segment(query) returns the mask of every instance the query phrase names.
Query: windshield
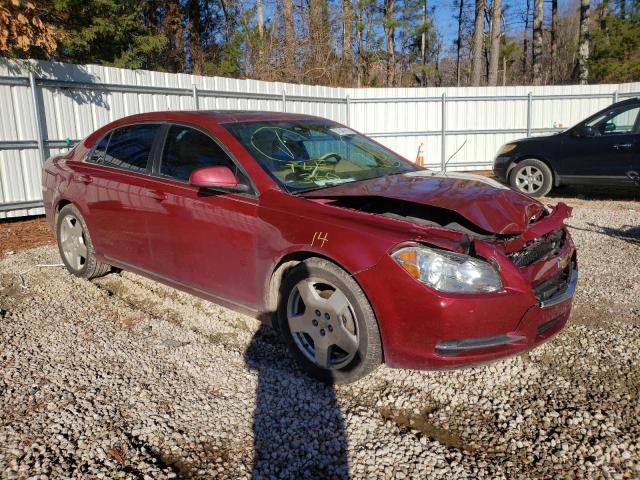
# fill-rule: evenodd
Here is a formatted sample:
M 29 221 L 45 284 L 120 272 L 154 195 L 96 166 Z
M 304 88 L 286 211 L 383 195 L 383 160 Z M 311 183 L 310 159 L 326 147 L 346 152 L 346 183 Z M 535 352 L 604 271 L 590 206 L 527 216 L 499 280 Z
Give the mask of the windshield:
M 269 175 L 289 192 L 294 193 L 384 176 L 418 170 L 416 166 L 365 137 L 347 128 L 327 120 L 313 119 L 307 120 L 232 123 L 223 125 L 253 156 Z

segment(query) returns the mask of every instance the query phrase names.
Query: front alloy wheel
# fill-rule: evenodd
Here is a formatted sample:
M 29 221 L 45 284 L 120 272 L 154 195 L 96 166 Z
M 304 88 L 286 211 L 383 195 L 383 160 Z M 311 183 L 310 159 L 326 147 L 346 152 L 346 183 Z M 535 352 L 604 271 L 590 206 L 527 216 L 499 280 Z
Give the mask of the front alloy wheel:
M 331 262 L 317 258 L 310 258 L 289 269 L 283 278 L 277 318 L 279 329 L 292 354 L 307 373 L 316 378 L 329 383 L 351 383 L 373 371 L 382 361 L 382 350 L 379 330 L 375 316 L 366 296 L 357 283 L 349 274 Z
M 299 282 L 290 293 L 287 305 L 287 319 L 294 342 L 301 352 L 311 361 L 321 368 L 330 369 L 338 369 L 345 366 L 353 359 L 357 352 L 359 343 L 356 318 L 352 307 L 343 292 L 334 286 L 326 283 L 314 282 L 308 278 Z

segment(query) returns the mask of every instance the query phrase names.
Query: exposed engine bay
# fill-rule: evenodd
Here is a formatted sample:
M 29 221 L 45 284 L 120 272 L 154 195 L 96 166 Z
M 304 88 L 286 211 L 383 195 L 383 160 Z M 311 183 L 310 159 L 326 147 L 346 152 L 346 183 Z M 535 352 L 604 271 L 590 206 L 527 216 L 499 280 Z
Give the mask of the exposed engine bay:
M 493 234 L 484 230 L 470 222 L 461 215 L 453 211 L 436 207 L 423 205 L 401 200 L 370 196 L 360 196 L 356 197 L 339 197 L 329 204 L 336 206 L 353 209 L 369 213 L 376 214 L 421 225 L 440 227 L 466 234 L 485 240 L 493 241 L 503 238 L 509 238 L 509 236 Z

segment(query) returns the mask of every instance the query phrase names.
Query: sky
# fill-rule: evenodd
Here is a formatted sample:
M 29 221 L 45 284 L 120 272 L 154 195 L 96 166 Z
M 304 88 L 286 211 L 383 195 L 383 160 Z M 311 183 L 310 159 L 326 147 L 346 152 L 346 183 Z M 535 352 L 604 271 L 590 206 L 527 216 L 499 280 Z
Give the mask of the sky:
M 452 50 L 457 36 L 457 30 L 458 0 L 427 0 L 428 9 L 432 10 L 437 30 L 442 39 L 445 53 Z M 507 30 L 512 34 L 521 32 L 524 26 L 522 13 L 526 11 L 527 0 L 503 0 L 503 8 L 505 8 L 505 19 Z M 560 15 L 566 14 L 572 9 L 577 7 L 577 0 L 558 0 Z M 280 0 L 262 0 L 267 20 L 273 12 L 273 8 L 279 8 Z M 550 24 L 551 12 L 551 1 L 544 0 L 544 25 Z M 475 6 L 475 0 L 463 0 L 471 22 Z M 341 0 L 328 0 L 334 8 L 339 8 Z M 530 16 L 532 13 L 534 0 L 528 0 L 530 4 Z M 492 0 L 486 0 L 489 4 Z
M 458 13 L 457 0 L 428 0 L 428 8 L 434 8 L 434 14 L 436 27 L 443 40 L 445 50 L 453 48 L 457 35 L 457 17 Z M 505 19 L 507 30 L 511 33 L 521 32 L 524 27 L 523 18 L 523 14 L 526 10 L 527 0 L 503 0 L 503 7 L 506 7 L 505 14 Z M 559 0 L 559 15 L 568 14 L 573 8 L 577 8 L 577 4 L 575 0 Z M 551 1 L 544 0 L 544 25 L 550 24 L 551 16 Z M 465 9 L 469 14 L 469 18 L 472 18 L 475 5 L 475 0 L 464 0 L 465 4 Z M 532 15 L 533 5 L 533 0 L 530 0 L 530 15 Z

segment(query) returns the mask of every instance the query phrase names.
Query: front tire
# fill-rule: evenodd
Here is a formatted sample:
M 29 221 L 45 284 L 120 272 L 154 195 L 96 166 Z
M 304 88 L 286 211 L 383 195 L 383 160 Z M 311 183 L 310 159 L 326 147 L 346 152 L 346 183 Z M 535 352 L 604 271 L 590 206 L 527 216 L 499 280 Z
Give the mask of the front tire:
M 293 355 L 307 374 L 326 383 L 351 383 L 369 374 L 382 363 L 382 349 L 379 330 L 373 311 L 363 291 L 349 274 L 329 261 L 313 257 L 291 268 L 283 279 L 277 318 L 279 330 Z
M 58 246 L 61 257 L 68 271 L 74 275 L 87 279 L 95 278 L 107 274 L 111 269 L 110 265 L 100 262 L 96 258 L 92 242 L 85 222 L 82 216 L 76 207 L 72 204 L 68 204 L 61 209 L 58 215 L 56 225 L 56 233 Z
M 521 193 L 534 197 L 538 197 L 546 195 L 551 189 L 553 185 L 553 174 L 550 168 L 543 162 L 537 159 L 526 159 L 516 164 L 512 169 L 509 176 L 509 182 L 512 188 Z

